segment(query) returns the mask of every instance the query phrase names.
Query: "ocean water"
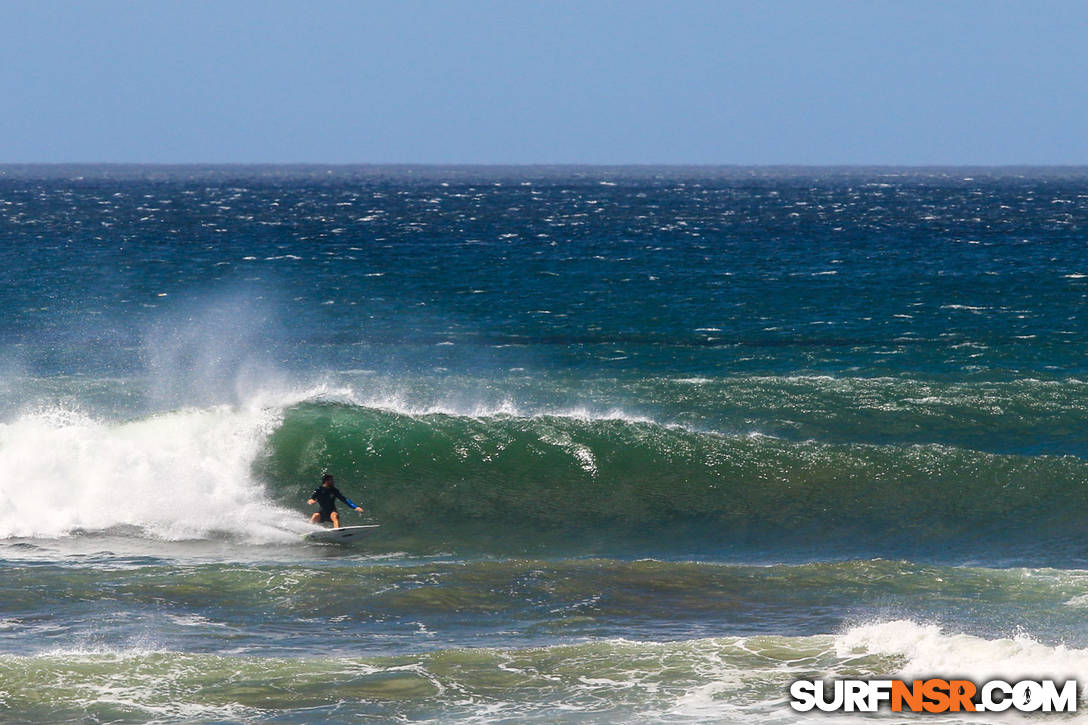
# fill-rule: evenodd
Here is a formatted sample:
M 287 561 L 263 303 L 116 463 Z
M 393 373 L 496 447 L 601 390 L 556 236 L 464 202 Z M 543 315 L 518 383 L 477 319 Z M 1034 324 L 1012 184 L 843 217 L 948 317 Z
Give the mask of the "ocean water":
M 791 723 L 802 718 L 786 704 L 793 679 L 860 676 L 1075 677 L 1088 684 L 1088 169 L 849 169 L 262 167 L 6 167 L 0 173 L 0 722 L 226 722 Z M 306 544 L 307 495 L 327 469 L 366 513 L 342 512 L 345 523 L 381 523 L 380 532 L 356 547 Z

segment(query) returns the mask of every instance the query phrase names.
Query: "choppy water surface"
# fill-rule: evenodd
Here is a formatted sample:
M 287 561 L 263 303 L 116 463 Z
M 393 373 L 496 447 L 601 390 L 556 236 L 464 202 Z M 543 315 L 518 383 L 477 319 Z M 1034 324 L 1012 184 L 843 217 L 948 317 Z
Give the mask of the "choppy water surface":
M 786 689 L 796 677 L 855 676 L 1088 677 L 1088 502 L 1088 375 L 1084 305 L 1088 287 L 1088 172 L 1068 170 L 361 169 L 0 167 L 0 666 L 0 720 L 39 722 L 793 722 Z M 381 532 L 353 549 L 305 544 L 307 497 L 324 469 L 368 512 L 346 523 L 381 522 Z

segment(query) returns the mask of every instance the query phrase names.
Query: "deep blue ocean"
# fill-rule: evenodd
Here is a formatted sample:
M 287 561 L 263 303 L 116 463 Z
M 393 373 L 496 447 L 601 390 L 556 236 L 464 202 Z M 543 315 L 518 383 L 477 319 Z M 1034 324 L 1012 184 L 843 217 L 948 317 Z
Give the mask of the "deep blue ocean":
M 788 684 L 799 677 L 1076 677 L 1088 684 L 1088 169 L 0 166 L 0 721 L 55 723 L 233 722 L 792 723 L 800 717 L 787 706 Z M 365 514 L 340 509 L 345 524 L 381 524 L 362 545 L 307 544 L 308 496 L 326 470 Z

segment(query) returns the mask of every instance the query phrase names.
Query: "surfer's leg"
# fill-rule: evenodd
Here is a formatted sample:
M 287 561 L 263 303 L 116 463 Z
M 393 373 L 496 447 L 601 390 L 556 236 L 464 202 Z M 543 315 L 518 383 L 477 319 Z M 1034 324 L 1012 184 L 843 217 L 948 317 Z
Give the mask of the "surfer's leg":
M 321 518 L 321 514 L 316 512 L 310 517 L 310 523 L 314 524 L 318 524 Z
M 340 524 L 338 514 L 336 511 L 330 513 L 330 517 L 334 528 L 339 528 Z

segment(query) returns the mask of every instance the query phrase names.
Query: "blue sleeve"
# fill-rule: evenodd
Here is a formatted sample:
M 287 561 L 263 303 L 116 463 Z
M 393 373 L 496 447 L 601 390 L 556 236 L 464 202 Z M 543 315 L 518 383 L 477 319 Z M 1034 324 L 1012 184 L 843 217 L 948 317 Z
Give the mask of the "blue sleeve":
M 343 497 L 343 499 L 347 505 L 353 508 L 358 508 L 357 504 L 356 504 L 352 501 L 346 497 Z

